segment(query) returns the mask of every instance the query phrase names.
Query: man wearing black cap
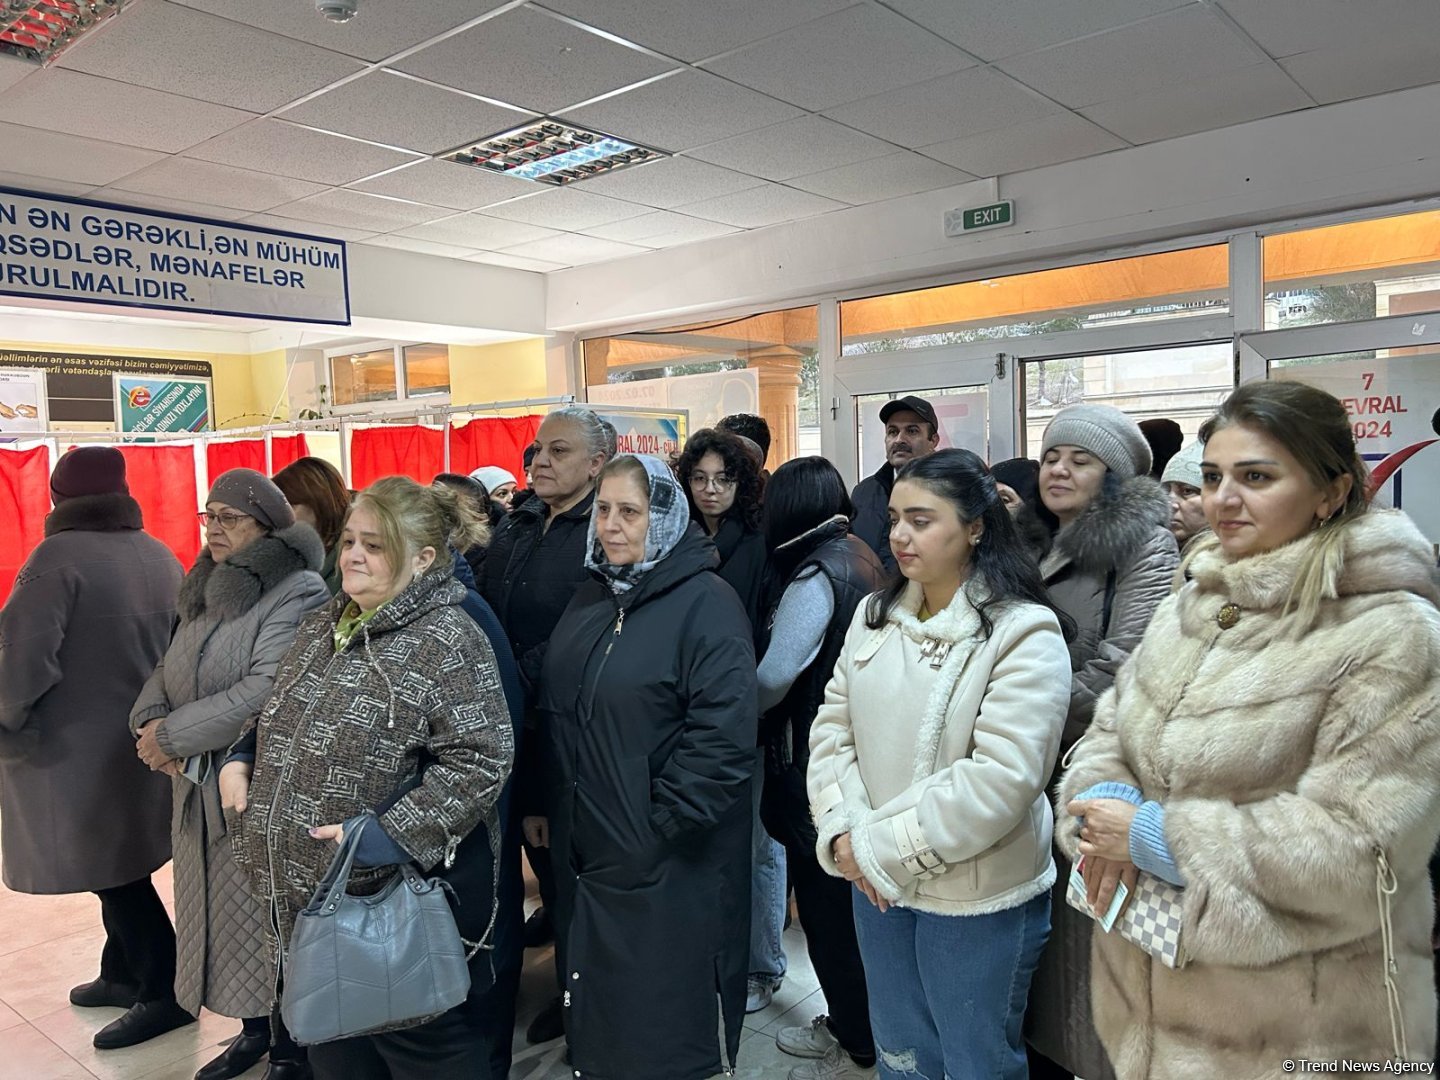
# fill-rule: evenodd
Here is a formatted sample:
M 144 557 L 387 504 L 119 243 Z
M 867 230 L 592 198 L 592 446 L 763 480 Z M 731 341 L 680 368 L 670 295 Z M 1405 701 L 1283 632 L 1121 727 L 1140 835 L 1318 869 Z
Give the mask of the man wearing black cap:
M 890 550 L 888 504 L 896 472 L 910 461 L 927 456 L 939 448 L 938 421 L 932 404 L 917 396 L 906 396 L 887 402 L 880 410 L 879 417 L 886 426 L 885 440 L 886 462 L 872 475 L 861 482 L 852 493 L 854 508 L 851 531 L 870 546 L 880 558 L 887 572 L 893 575 L 898 567 Z

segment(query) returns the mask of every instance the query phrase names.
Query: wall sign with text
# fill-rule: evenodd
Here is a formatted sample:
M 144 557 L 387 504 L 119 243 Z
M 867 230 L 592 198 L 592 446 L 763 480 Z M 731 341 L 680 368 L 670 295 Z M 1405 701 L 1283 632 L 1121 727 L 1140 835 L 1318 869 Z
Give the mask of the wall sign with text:
M 134 433 L 203 431 L 211 428 L 211 387 L 209 379 L 193 379 L 120 375 L 115 378 L 116 412 L 119 430 Z
M 212 377 L 212 365 L 207 361 L 103 355 L 69 354 L 0 349 L 0 369 L 19 369 L 31 372 L 44 388 L 49 422 L 60 428 L 73 423 L 94 424 L 113 424 L 117 421 L 115 383 L 118 375 L 202 380 L 208 385 Z
M 0 367 L 0 434 L 35 433 L 46 431 L 48 422 L 44 372 L 20 369 L 6 370 Z
M 273 319 L 349 325 L 347 249 L 342 241 L 0 187 L 0 295 Z

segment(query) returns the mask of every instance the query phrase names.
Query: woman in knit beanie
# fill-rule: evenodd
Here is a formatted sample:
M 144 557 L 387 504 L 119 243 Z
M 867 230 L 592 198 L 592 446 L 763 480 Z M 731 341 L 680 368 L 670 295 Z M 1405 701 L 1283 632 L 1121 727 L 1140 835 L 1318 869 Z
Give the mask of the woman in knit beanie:
M 1040 567 L 1052 602 L 1074 620 L 1079 630 L 1070 645 L 1072 671 L 1071 700 L 1061 743 L 1062 758 L 1087 730 L 1095 704 L 1140 640 L 1158 604 L 1167 595 L 1178 564 L 1178 548 L 1169 528 L 1170 504 L 1159 484 L 1150 477 L 1151 449 L 1137 423 L 1115 407 L 1081 403 L 1061 410 L 1049 423 L 1042 440 L 1039 488 L 1041 502 L 1057 517 L 1061 528 Z M 1090 1080 L 1106 1080 L 1114 1075 L 1091 1022 L 1089 986 L 1091 919 L 1067 905 L 1064 894 L 1071 866 L 1057 853 L 1059 872 L 1052 902 L 1052 936 L 1032 986 L 1026 1033 L 1032 1048 L 1032 1076 L 1080 1075 Z
M 1166 465 L 1161 478 L 1162 486 L 1170 500 L 1171 514 L 1169 528 L 1183 551 L 1195 537 L 1211 532 L 1205 517 L 1201 499 L 1203 483 L 1200 465 L 1205 445 L 1197 440 L 1172 457 Z

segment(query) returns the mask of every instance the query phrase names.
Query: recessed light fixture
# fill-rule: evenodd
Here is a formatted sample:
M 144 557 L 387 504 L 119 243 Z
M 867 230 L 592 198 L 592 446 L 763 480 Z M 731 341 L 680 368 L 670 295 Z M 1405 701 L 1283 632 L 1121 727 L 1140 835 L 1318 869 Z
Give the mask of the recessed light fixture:
M 0 52 L 9 53 L 48 66 L 63 52 L 131 4 L 134 0 L 45 0 L 33 3 L 29 0 L 0 0 Z
M 442 159 L 493 172 L 557 186 L 562 186 L 634 165 L 667 157 L 663 152 L 630 143 L 609 135 L 590 131 L 554 120 L 542 120 L 443 155 Z

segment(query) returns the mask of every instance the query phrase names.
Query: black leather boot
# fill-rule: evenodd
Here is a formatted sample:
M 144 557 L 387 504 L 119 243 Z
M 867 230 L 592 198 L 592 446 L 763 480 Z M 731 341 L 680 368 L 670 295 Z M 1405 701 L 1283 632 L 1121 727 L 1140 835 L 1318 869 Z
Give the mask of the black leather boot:
M 270 1037 L 268 1031 L 249 1035 L 242 1031 L 220 1055 L 203 1066 L 195 1075 L 195 1080 L 230 1080 L 243 1074 L 268 1054 L 270 1047 Z
M 117 1007 L 128 1009 L 136 1003 L 139 991 L 138 987 L 106 979 L 102 977 L 88 983 L 79 985 L 70 990 L 69 997 L 71 1004 L 82 1007 Z
M 101 1050 L 119 1049 L 139 1044 L 186 1025 L 195 1023 L 197 1018 L 184 1010 L 173 999 L 135 1003 L 125 1014 L 96 1033 L 92 1045 Z

